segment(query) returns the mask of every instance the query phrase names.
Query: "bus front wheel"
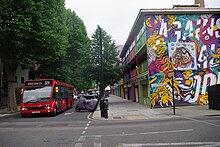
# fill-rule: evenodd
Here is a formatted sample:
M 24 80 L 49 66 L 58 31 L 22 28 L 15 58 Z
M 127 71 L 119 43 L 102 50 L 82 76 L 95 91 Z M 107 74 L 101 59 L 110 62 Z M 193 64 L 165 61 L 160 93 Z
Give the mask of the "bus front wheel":
M 54 111 L 52 114 L 52 116 L 56 116 L 57 112 L 57 108 L 55 106 Z

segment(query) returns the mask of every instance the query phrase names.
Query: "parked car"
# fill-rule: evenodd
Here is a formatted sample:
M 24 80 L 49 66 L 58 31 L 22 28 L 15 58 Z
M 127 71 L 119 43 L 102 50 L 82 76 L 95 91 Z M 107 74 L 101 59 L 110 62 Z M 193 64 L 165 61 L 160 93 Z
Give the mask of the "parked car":
M 79 98 L 77 103 L 76 106 L 76 111 L 78 112 L 82 110 L 85 110 L 93 112 L 97 109 L 98 102 L 98 98 L 97 100 L 93 95 L 93 97 L 91 96 L 87 96 L 87 98 L 85 98 L 84 96 Z M 90 99 L 87 99 L 88 98 Z
M 97 95 L 92 94 L 90 95 L 84 95 L 83 97 L 87 99 L 98 99 Z

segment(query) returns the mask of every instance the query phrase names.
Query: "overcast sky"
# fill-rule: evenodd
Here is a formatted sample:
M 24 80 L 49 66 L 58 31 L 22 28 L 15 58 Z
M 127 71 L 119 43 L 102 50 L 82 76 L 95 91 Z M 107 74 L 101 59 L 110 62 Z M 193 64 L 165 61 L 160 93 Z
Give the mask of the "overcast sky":
M 107 33 L 107 34 L 111 36 L 113 40 L 115 40 L 117 45 L 123 45 L 127 39 L 136 18 L 140 9 L 163 8 L 172 8 L 173 5 L 182 5 L 180 4 L 187 5 L 194 4 L 195 0 L 66 0 L 65 6 L 69 9 L 74 10 L 78 16 L 82 19 L 86 28 L 89 38 L 94 32 L 99 24 Z M 205 0 L 205 8 L 220 8 L 220 0 Z

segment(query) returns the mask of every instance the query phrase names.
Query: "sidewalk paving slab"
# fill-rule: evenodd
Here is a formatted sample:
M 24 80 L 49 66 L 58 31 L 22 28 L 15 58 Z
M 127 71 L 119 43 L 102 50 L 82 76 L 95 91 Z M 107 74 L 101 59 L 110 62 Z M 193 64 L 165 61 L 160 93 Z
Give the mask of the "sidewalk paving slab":
M 111 96 L 107 98 L 109 103 L 108 118 L 102 118 L 101 116 L 101 112 L 99 106 L 98 106 L 97 110 L 93 113 L 92 118 L 92 119 L 97 120 L 139 120 L 160 119 L 165 119 L 181 117 L 197 117 L 201 116 L 210 115 L 220 116 L 220 110 L 213 110 L 208 108 L 208 105 L 192 105 L 180 106 L 176 106 L 175 111 L 175 116 L 173 113 L 173 107 L 153 108 L 152 110 L 149 106 L 145 106 L 140 104 L 136 102 L 131 102 L 131 100 L 129 100 L 113 95 L 109 95 Z
M 18 106 L 17 110 L 19 111 L 15 112 L 9 112 L 7 107 L 0 107 L 0 117 L 11 115 L 18 113 L 19 113 L 20 106 Z

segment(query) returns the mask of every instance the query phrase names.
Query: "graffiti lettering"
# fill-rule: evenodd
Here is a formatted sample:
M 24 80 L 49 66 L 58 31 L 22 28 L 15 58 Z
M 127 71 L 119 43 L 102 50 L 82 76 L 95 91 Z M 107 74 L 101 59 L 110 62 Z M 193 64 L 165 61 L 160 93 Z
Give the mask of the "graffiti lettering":
M 168 37 L 167 32 L 167 23 L 163 21 L 165 20 L 163 19 L 162 18 L 161 27 L 159 33 L 161 35 L 165 35 L 163 36 Z
M 216 79 L 216 75 L 212 74 L 207 74 L 204 76 L 202 88 L 201 94 L 204 95 L 206 94 L 207 88 L 209 86 L 215 85 L 216 83 L 219 84 L 220 82 L 220 73 L 219 71 L 218 76 Z M 196 102 L 199 96 L 200 92 L 201 85 L 202 81 L 201 77 L 199 75 L 195 75 L 197 76 L 194 76 L 194 78 L 196 81 L 196 92 L 193 99 L 189 100 L 190 103 L 192 103 Z M 208 79 L 210 79 L 210 81 L 208 84 Z
M 192 103 L 196 102 L 199 96 L 200 89 L 199 91 L 201 84 L 201 77 L 199 75 L 195 75 L 197 76 L 194 76 L 194 80 L 195 79 L 197 84 L 196 85 L 196 89 L 197 89 L 195 93 L 194 98 L 189 100 L 189 101 L 187 102 Z
M 204 77 L 203 85 L 201 94 L 205 94 L 207 90 L 208 83 L 208 79 L 210 79 L 209 87 L 210 86 L 211 86 L 215 84 L 216 84 L 216 78 L 214 74 L 206 74 Z
M 219 30 L 220 28 L 220 18 L 216 20 L 216 25 L 218 28 Z M 215 34 L 216 38 L 219 38 L 220 36 L 220 35 L 219 31 L 216 31 Z
M 192 21 L 187 21 L 186 27 L 185 30 L 188 30 L 189 33 L 185 33 L 184 36 L 184 37 L 193 36 L 193 25 Z M 186 38 L 182 39 L 185 40 L 185 39 Z
M 193 33 L 195 34 L 195 38 L 200 39 L 201 36 L 204 35 L 205 35 L 205 38 L 203 39 L 207 40 L 211 38 L 209 37 L 213 37 L 211 36 L 218 38 L 220 37 L 220 34 L 218 30 L 213 27 L 216 26 L 219 30 L 220 28 L 220 18 L 217 19 L 215 23 L 215 21 L 214 18 L 209 19 L 205 18 L 206 19 L 198 19 L 196 23 L 197 26 L 193 25 L 193 21 L 192 20 L 188 20 L 184 29 L 185 30 L 179 30 L 180 29 L 182 28 L 182 25 L 180 21 L 175 21 L 171 24 L 175 26 L 171 26 L 173 27 L 178 27 L 176 28 L 179 29 L 175 31 L 176 39 L 176 43 L 182 37 L 183 41 L 184 40 L 188 37 L 193 37 Z M 165 20 L 163 19 L 162 18 L 161 25 L 159 32 L 159 35 L 161 35 L 165 37 L 170 37 L 172 36 L 168 36 L 168 23 L 163 21 Z M 204 22 L 201 24 L 202 20 Z M 181 33 L 184 32 L 183 34 Z
M 175 31 L 175 35 L 177 36 L 176 42 L 180 41 L 178 40 L 181 39 L 181 31 Z M 181 22 L 180 21 L 176 21 L 172 23 L 175 25 L 177 25 L 177 28 L 180 29 L 181 29 Z
M 205 45 L 201 47 L 201 50 L 199 55 L 198 60 L 201 64 L 199 64 L 197 65 L 201 68 L 207 68 L 208 62 L 207 58 L 210 57 L 211 58 L 210 52 L 209 54 L 207 51 L 207 46 Z M 209 63 L 210 63 L 210 66 L 213 67 L 214 65 L 214 59 L 212 58 Z M 215 44 L 212 44 L 211 47 L 211 51 L 213 51 L 214 53 L 215 48 Z

